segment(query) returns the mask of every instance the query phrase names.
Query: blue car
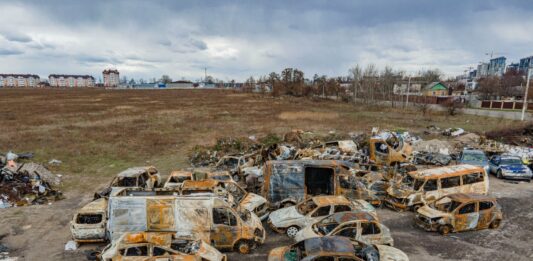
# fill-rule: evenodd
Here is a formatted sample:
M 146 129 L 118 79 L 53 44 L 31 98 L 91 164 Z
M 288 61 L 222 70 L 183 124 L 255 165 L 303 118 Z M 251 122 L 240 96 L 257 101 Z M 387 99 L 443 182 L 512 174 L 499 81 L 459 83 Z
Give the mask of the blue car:
M 492 157 L 489 163 L 490 172 L 496 175 L 498 178 L 526 180 L 530 181 L 532 179 L 533 175 L 532 171 L 525 165 L 523 163 L 520 157 L 516 156 L 501 155 L 497 155 Z
M 490 172 L 489 167 L 489 161 L 485 154 L 482 150 L 470 149 L 464 149 L 460 154 L 459 158 L 457 160 L 458 164 L 467 164 L 476 166 L 483 167 L 488 174 Z

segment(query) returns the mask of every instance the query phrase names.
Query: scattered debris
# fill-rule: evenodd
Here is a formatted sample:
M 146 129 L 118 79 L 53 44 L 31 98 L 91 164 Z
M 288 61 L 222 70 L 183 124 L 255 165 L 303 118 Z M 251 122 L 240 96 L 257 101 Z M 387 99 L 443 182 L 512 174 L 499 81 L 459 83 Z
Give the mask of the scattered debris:
M 53 159 L 49 161 L 48 164 L 54 166 L 58 166 L 62 164 L 62 161 L 55 159 Z
M 68 241 L 65 245 L 65 251 L 73 251 L 77 249 L 78 247 L 78 243 L 75 241 L 69 240 L 71 241 Z

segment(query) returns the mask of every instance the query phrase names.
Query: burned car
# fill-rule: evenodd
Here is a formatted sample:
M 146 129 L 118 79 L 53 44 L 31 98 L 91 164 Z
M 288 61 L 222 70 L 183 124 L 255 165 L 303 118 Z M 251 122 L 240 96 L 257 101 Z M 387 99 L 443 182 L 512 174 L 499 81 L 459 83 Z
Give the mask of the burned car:
M 407 255 L 400 250 L 393 247 L 381 245 L 371 245 L 358 241 L 352 242 L 346 238 L 342 237 L 330 237 L 326 236 L 307 239 L 289 246 L 275 248 L 271 250 L 268 257 L 268 261 L 287 261 L 300 260 L 305 261 L 320 260 L 365 261 L 393 260 L 398 261 L 409 261 Z
M 89 203 L 80 209 L 74 216 L 70 223 L 70 228 L 73 240 L 80 243 L 85 242 L 102 242 L 106 240 L 107 203 L 108 203 L 106 198 L 99 198 Z
M 223 261 L 228 260 L 226 256 L 210 245 L 202 240 L 178 239 L 173 238 L 173 234 L 166 232 L 135 232 L 125 234 L 119 239 L 106 246 L 100 256 L 100 260 L 105 261 L 110 261 L 119 260 L 123 261 L 150 260 L 186 260 L 209 261 Z
M 187 180 L 191 180 L 192 172 L 190 171 L 180 170 L 176 170 L 171 172 L 169 176 L 163 186 L 165 188 L 176 188 L 180 186 L 183 182 Z
M 286 233 L 290 238 L 295 237 L 299 230 L 325 217 L 335 213 L 349 211 L 362 211 L 367 212 L 377 217 L 374 207 L 364 200 L 351 201 L 342 196 L 316 196 L 300 203 L 295 206 L 291 206 L 271 212 L 268 219 L 268 223 L 273 230 L 279 233 Z
M 297 233 L 294 239 L 297 242 L 310 238 L 328 236 L 342 236 L 354 241 L 362 241 L 371 244 L 388 245 L 393 246 L 394 242 L 389 229 L 378 221 L 374 216 L 366 212 L 351 211 L 353 212 L 341 212 L 330 215 L 304 228 Z
M 109 197 L 109 218 L 107 224 L 107 230 L 111 241 L 115 240 L 126 233 L 139 231 L 162 232 L 173 232 L 177 238 L 191 238 L 200 239 L 211 243 L 216 249 L 232 249 L 241 253 L 248 253 L 256 246 L 264 243 L 266 234 L 260 220 L 256 215 L 245 209 L 236 210 L 223 200 L 214 196 L 187 196 L 161 195 L 156 191 L 141 191 L 126 189 L 118 196 Z
M 489 182 L 488 177 L 484 169 L 478 166 L 464 164 L 458 165 L 413 171 L 406 174 L 399 183 L 395 183 L 387 189 L 388 196 L 385 200 L 385 205 L 396 210 L 407 210 L 405 209 L 415 210 L 422 206 L 425 202 L 429 202 L 446 195 L 456 193 L 465 193 L 488 194 Z
M 412 158 L 412 149 L 411 145 L 402 138 L 402 136 L 395 133 L 389 132 L 383 132 L 370 138 L 369 143 L 369 152 L 368 150 L 369 161 L 373 164 L 381 166 L 391 166 L 398 165 L 402 163 L 408 163 Z
M 151 166 L 145 167 L 135 167 L 129 168 L 117 174 L 108 187 L 102 191 L 95 194 L 94 197 L 96 199 L 102 197 L 108 197 L 114 194 L 118 190 L 122 188 L 129 187 L 137 187 L 147 189 L 151 189 L 161 186 L 161 177 L 158 171 L 155 167 Z
M 379 199 L 370 192 L 363 186 L 357 186 L 355 176 L 350 170 L 351 164 L 343 161 L 327 160 L 287 160 L 283 161 L 269 161 L 264 165 L 263 172 L 264 182 L 262 190 L 262 196 L 269 200 L 271 209 L 276 209 L 282 207 L 292 206 L 305 199 L 313 196 L 324 195 L 343 195 L 351 199 L 362 199 L 372 202 Z
M 253 166 L 254 161 L 253 154 L 247 155 L 227 155 L 221 158 L 215 165 L 215 169 L 218 170 L 229 171 L 235 181 L 238 182 L 244 178 L 242 172 L 244 168 Z
M 468 194 L 459 193 L 448 195 L 440 198 L 433 202 L 418 209 L 415 218 L 416 224 L 427 231 L 437 231 L 444 235 L 453 232 L 457 232 L 490 228 L 494 229 L 499 227 L 502 219 L 502 212 L 500 207 L 495 198 L 477 194 Z

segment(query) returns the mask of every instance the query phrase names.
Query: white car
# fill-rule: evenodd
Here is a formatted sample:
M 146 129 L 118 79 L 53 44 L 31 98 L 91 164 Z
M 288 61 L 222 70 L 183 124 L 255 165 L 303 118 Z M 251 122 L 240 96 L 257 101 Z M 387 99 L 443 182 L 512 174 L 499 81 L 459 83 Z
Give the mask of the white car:
M 296 242 L 315 237 L 332 236 L 341 236 L 346 237 L 352 241 L 363 241 L 370 244 L 385 245 L 393 246 L 394 242 L 389 229 L 384 225 L 378 222 L 375 217 L 365 212 L 351 211 L 353 212 L 341 212 L 330 215 L 313 224 L 306 227 L 297 233 L 294 238 Z
M 362 211 L 367 212 L 376 217 L 377 217 L 374 206 L 363 200 L 350 201 L 345 196 L 315 196 L 296 205 L 276 210 L 269 215 L 268 223 L 273 230 L 279 233 L 285 233 L 292 238 L 297 234 L 299 230 L 329 215 L 340 212 L 353 211 Z

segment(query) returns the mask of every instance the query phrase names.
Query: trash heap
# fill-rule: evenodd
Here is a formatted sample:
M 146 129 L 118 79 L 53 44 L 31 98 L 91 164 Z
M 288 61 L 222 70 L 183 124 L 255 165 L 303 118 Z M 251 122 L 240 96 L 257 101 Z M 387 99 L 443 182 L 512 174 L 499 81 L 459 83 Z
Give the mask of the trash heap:
M 33 154 L 17 154 L 10 152 L 5 155 L 0 155 L 0 208 L 38 204 L 45 204 L 62 198 L 62 193 L 58 189 L 61 184 L 60 176 L 54 174 L 43 165 L 32 162 L 18 162 L 20 160 L 33 158 Z

